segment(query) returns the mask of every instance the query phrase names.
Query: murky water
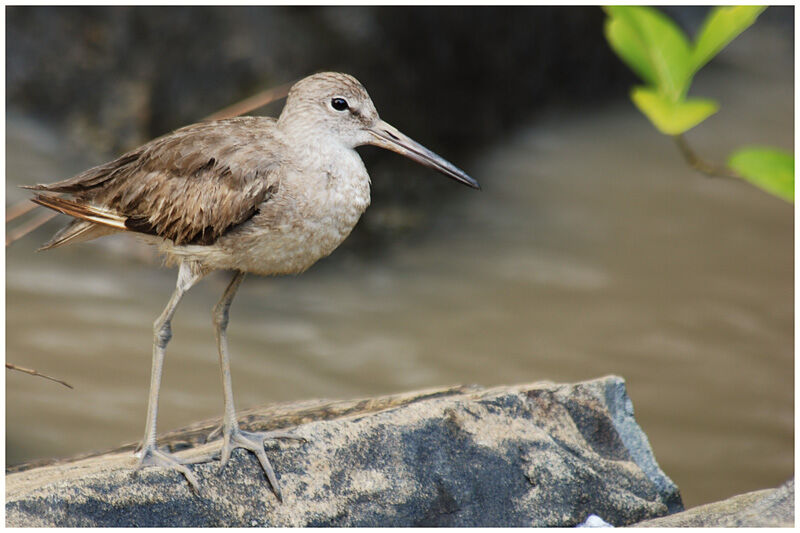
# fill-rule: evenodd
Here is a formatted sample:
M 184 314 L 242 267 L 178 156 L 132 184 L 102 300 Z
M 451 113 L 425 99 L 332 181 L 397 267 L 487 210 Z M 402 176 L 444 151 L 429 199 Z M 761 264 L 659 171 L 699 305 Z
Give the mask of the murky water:
M 687 170 L 669 140 L 657 134 L 626 101 L 606 108 L 552 112 L 471 162 L 457 161 L 486 185 L 480 194 L 455 185 L 447 193 L 456 196 L 420 241 L 396 247 L 382 259 L 331 256 L 298 278 L 248 278 L 234 303 L 230 333 L 236 399 L 239 407 L 316 397 L 351 398 L 457 383 L 508 384 L 541 380 L 573 381 L 615 373 L 626 378 L 639 422 L 647 433 L 661 466 L 679 485 L 687 506 L 774 485 L 793 475 L 793 207 L 741 183 L 703 178 Z M 74 390 L 14 372 L 6 377 L 6 458 L 9 465 L 40 457 L 65 456 L 137 440 L 143 431 L 150 364 L 151 326 L 173 288 L 175 273 L 135 259 L 129 239 L 119 237 L 38 254 L 33 251 L 49 234 L 42 230 L 7 249 L 6 292 L 7 361 L 58 376 L 76 386 Z M 688 137 L 704 153 L 719 160 L 732 148 L 749 142 L 793 147 L 793 82 L 791 69 L 770 69 L 755 62 L 743 69 L 720 68 L 699 81 L 698 93 L 720 98 L 723 111 Z M 216 273 L 189 292 L 177 314 L 167 355 L 159 423 L 162 431 L 221 414 L 222 404 L 210 310 L 224 288 L 227 276 Z M 21 118 L 8 121 L 7 169 L 10 183 L 53 181 L 91 162 L 69 159 L 63 144 Z M 10 187 L 8 203 L 22 195 Z

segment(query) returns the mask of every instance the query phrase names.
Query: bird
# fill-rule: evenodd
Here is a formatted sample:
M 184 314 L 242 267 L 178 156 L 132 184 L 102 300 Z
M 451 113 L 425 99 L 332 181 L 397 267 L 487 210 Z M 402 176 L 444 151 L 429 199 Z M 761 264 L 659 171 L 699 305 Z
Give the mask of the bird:
M 164 310 L 155 321 L 151 378 L 144 437 L 135 454 L 138 468 L 154 466 L 178 470 L 196 491 L 200 486 L 187 461 L 156 447 L 156 433 L 159 392 L 166 347 L 172 336 L 171 321 L 184 294 L 211 271 L 231 271 L 231 280 L 212 312 L 223 384 L 222 444 L 219 455 L 223 469 L 235 448 L 242 448 L 255 454 L 277 499 L 283 501 L 279 485 L 264 448 L 266 440 L 298 438 L 287 432 L 247 432 L 240 429 L 235 413 L 227 335 L 230 306 L 246 274 L 269 275 L 299 274 L 336 249 L 351 232 L 371 201 L 369 175 L 355 147 L 371 145 L 394 151 L 472 188 L 481 189 L 476 179 L 382 120 L 364 86 L 353 75 L 324 71 L 304 78 L 292 85 L 279 118 L 247 116 L 195 123 L 155 139 L 108 162 L 61 181 L 24 187 L 36 191 L 30 201 L 74 218 L 39 249 L 47 250 L 116 233 L 129 233 L 157 247 L 167 266 L 178 266 L 177 284 Z

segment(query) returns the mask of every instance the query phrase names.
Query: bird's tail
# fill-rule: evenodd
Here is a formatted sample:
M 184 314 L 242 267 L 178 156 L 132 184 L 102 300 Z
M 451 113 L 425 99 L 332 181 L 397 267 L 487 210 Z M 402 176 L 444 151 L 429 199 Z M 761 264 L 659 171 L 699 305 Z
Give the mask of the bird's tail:
M 126 230 L 125 217 L 100 207 L 83 204 L 63 198 L 49 195 L 38 194 L 30 200 L 37 204 L 61 213 L 66 214 L 75 218 L 71 223 L 59 231 L 38 250 L 45 250 L 65 245 L 89 240 L 120 231 Z

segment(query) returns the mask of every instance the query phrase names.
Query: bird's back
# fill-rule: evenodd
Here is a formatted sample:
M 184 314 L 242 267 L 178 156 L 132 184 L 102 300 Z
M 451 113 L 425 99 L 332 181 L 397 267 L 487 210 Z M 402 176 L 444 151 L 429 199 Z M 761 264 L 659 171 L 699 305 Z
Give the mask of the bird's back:
M 52 193 L 68 193 L 74 197 L 69 201 L 48 195 L 39 195 L 40 203 L 76 217 L 72 224 L 57 234 L 45 247 L 52 247 L 87 239 L 74 236 L 91 238 L 117 230 L 126 230 L 155 236 L 178 245 L 195 244 L 211 244 L 228 231 L 252 217 L 259 207 L 275 190 L 275 169 L 281 165 L 281 156 L 285 151 L 277 133 L 275 119 L 263 117 L 239 117 L 231 119 L 193 124 L 154 140 L 106 164 L 92 168 L 72 178 L 51 184 L 32 187 L 36 190 Z M 91 218 L 75 206 L 97 210 Z

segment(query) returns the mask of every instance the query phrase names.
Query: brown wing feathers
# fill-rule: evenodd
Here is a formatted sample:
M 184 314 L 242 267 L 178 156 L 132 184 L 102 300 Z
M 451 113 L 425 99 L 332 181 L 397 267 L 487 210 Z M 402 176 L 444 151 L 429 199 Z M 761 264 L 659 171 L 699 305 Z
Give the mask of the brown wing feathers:
M 143 147 L 128 153 L 127 153 L 113 161 L 87 170 L 71 178 L 50 184 L 40 184 L 32 186 L 22 186 L 22 188 L 33 190 L 42 190 L 51 192 L 72 193 L 77 193 L 91 189 L 102 185 L 116 176 L 130 170 L 130 165 L 135 163 L 141 156 Z
M 274 170 L 278 162 L 275 157 L 275 140 L 269 134 L 274 127 L 273 119 L 253 117 L 241 117 L 214 123 L 202 123 L 187 127 L 155 140 L 107 164 L 96 167 L 67 180 L 47 185 L 39 185 L 31 188 L 37 190 L 72 193 L 76 199 L 70 200 L 41 194 L 32 199 L 37 203 L 83 220 L 119 229 L 151 234 L 171 240 L 177 244 L 210 244 L 226 232 L 255 215 L 260 204 L 267 200 L 277 187 Z M 266 133 L 272 142 L 264 142 Z

